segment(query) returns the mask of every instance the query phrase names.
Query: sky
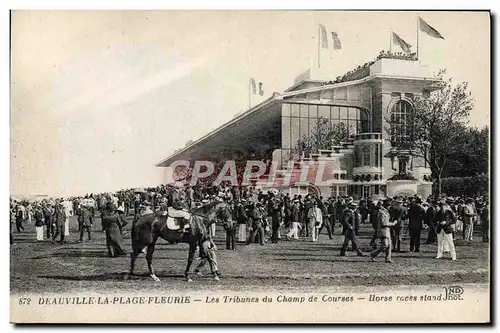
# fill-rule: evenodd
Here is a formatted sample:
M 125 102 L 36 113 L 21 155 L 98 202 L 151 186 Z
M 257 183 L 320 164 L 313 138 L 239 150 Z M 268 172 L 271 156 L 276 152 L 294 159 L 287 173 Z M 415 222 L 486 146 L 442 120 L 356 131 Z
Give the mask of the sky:
M 318 24 L 323 24 L 329 30 L 336 30 L 342 43 L 342 51 L 323 50 L 321 54 L 321 70 L 333 78 L 374 59 L 380 51 L 389 49 L 390 32 L 394 31 L 416 49 L 417 14 L 444 35 L 445 40 L 435 39 L 420 33 L 419 52 L 421 64 L 436 70 L 446 67 L 454 82 L 467 81 L 476 103 L 470 118 L 471 126 L 484 126 L 490 124 L 490 25 L 488 13 L 444 12 L 352 12 L 296 11 L 13 11 L 11 29 L 11 193 L 17 195 L 75 195 L 134 187 L 158 185 L 163 180 L 164 170 L 153 166 L 190 140 L 196 140 L 248 108 L 249 76 L 263 82 L 265 95 L 252 98 L 253 105 L 291 86 L 296 76 L 309 68 L 316 67 Z

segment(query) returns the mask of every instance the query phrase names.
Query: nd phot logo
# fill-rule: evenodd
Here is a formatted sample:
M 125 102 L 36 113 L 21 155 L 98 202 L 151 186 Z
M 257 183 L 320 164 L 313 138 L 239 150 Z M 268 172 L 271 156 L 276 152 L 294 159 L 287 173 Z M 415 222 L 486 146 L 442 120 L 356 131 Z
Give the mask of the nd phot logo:
M 464 290 L 462 287 L 458 286 L 451 286 L 449 287 L 445 287 L 445 300 L 463 300 L 462 295 L 464 291 Z

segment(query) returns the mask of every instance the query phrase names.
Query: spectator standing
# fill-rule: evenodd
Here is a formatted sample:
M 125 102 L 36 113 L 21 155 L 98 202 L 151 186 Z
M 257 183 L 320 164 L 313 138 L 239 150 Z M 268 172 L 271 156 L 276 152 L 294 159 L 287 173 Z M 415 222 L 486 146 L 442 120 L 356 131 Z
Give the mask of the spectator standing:
M 454 213 L 450 207 L 446 203 L 444 199 L 441 199 L 439 209 L 436 214 L 437 227 L 436 231 L 438 239 L 437 259 L 442 258 L 443 253 L 448 245 L 452 260 L 456 260 L 456 253 L 453 241 L 453 230 L 452 225 L 456 223 L 456 217 Z
M 259 236 L 261 246 L 265 244 L 265 232 L 262 219 L 263 217 L 260 209 L 253 202 L 250 214 L 250 220 L 249 220 L 251 227 L 251 231 L 247 244 L 250 244 L 255 242 L 255 238 L 258 234 Z
M 464 240 L 468 241 L 472 241 L 473 239 L 473 234 L 474 224 L 476 216 L 475 211 L 475 207 L 473 207 L 473 202 L 474 202 L 472 198 L 467 198 L 465 206 L 463 211 L 464 233 Z
M 356 222 L 357 217 L 355 216 L 357 207 L 355 203 L 351 200 L 346 208 L 343 213 L 341 221 L 343 227 L 344 241 L 340 251 L 340 256 L 345 256 L 348 248 L 349 243 L 352 243 L 352 249 L 357 252 L 357 256 L 365 256 L 359 248 L 359 244 L 354 230 Z
M 34 216 L 36 233 L 36 237 L 37 241 L 43 241 L 44 237 L 43 236 L 44 232 L 43 228 L 44 224 L 44 216 L 42 211 L 40 207 L 36 206 L 35 208 L 34 206 Z
M 377 230 L 378 235 L 380 238 L 380 247 L 370 253 L 371 260 L 375 262 L 375 258 L 382 252 L 385 252 L 385 263 L 392 263 L 391 252 L 392 254 L 392 245 L 390 228 L 398 222 L 396 221 L 391 222 L 391 218 L 390 213 L 388 209 L 391 205 L 391 199 L 387 198 L 383 202 L 382 206 L 379 208 L 379 212 L 377 218 L 378 223 Z
M 293 238 L 294 239 L 298 240 L 299 238 L 300 215 L 300 204 L 298 199 L 295 199 L 291 208 L 291 228 L 288 234 L 286 235 L 287 239 Z
M 243 204 L 246 202 L 241 202 L 240 200 L 236 200 L 236 201 L 233 214 L 235 215 L 235 221 L 237 221 L 238 225 L 238 241 L 241 242 L 246 242 L 247 219 L 246 214 L 245 208 Z
M 25 229 L 23 226 L 24 216 L 23 211 L 20 205 L 19 204 L 16 208 L 16 228 L 18 233 L 20 233 L 22 228 L 22 231 L 25 231 Z
M 489 212 L 489 208 L 488 201 L 485 201 L 481 210 L 480 219 L 481 219 L 482 233 L 482 242 L 489 242 L 489 219 L 490 221 Z
M 320 200 L 318 207 L 321 209 L 323 217 L 322 219 L 323 223 L 322 224 L 318 230 L 318 239 L 321 232 L 325 226 L 326 227 L 329 238 L 331 241 L 333 239 L 333 235 L 332 230 L 330 216 L 329 211 L 330 203 L 330 199 L 325 202 L 324 202 Z
M 85 231 L 86 231 L 88 235 L 88 239 L 89 243 L 92 239 L 91 232 L 92 231 L 93 219 L 91 212 L 89 208 L 85 206 L 83 206 L 80 210 L 79 215 L 80 231 L 79 242 L 83 242 L 83 238 Z M 103 222 L 106 216 L 106 213 L 101 220 Z M 102 229 L 105 230 L 105 226 L 103 226 Z
M 393 251 L 397 252 L 401 252 L 401 231 L 403 222 L 407 217 L 407 209 L 402 204 L 402 198 L 396 197 L 393 202 L 393 205 L 390 210 L 391 218 L 392 221 L 398 221 L 391 229 L 391 234 L 393 246 Z
M 420 252 L 420 244 L 421 232 L 423 227 L 423 223 L 425 212 L 421 204 L 421 199 L 417 197 L 411 203 L 408 212 L 409 225 L 408 225 L 410 237 L 410 252 Z
M 61 204 L 60 203 L 56 203 L 54 215 L 55 233 L 53 236 L 52 240 L 54 243 L 58 235 L 60 235 L 60 239 L 59 244 L 63 244 L 65 240 L 65 231 L 64 233 L 65 224 L 64 224 L 66 216 L 63 208 Z
M 316 200 L 312 200 L 311 205 L 311 209 L 310 207 L 307 216 L 309 223 L 309 227 L 311 234 L 311 238 L 313 242 L 316 242 L 318 237 L 317 232 L 321 226 L 323 222 L 323 213 L 320 208 L 319 208 Z
M 370 241 L 370 245 L 374 251 L 377 247 L 376 242 L 377 238 L 381 238 L 378 235 L 378 217 L 379 211 L 382 206 L 382 200 L 378 200 L 377 204 L 376 205 L 372 203 L 372 204 L 368 206 L 369 212 L 369 219 L 371 224 L 374 231 L 374 232 Z

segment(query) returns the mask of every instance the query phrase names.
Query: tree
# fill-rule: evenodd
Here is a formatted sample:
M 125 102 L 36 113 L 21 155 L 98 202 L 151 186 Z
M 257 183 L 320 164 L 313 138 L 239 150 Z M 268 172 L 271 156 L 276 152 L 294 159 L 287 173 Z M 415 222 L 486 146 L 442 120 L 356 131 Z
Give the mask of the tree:
M 311 130 L 309 135 L 304 134 L 298 141 L 294 149 L 294 153 L 304 153 L 308 155 L 312 153 L 317 153 L 321 150 L 326 149 L 331 149 L 333 145 L 337 145 L 348 139 L 349 133 L 347 126 L 343 123 L 336 123 L 332 124 L 329 119 L 321 117 L 317 119 L 315 127 Z
M 489 173 L 489 128 L 486 126 L 481 129 L 474 127 L 467 127 L 463 126 L 459 133 L 456 144 L 457 150 L 449 163 L 448 163 L 443 171 L 443 178 L 448 177 L 472 177 Z
M 467 119 L 474 106 L 474 101 L 468 88 L 467 82 L 462 82 L 453 87 L 451 78 L 444 79 L 447 70 L 440 70 L 436 76 L 436 80 L 427 93 L 413 99 L 413 112 L 409 113 L 407 120 L 408 127 L 403 128 L 398 118 L 386 119 L 391 128 L 401 128 L 409 134 L 409 145 L 414 154 L 424 158 L 430 166 L 433 175 L 437 182 L 437 194 L 441 196 L 441 183 L 443 172 L 457 154 L 460 148 L 459 142 L 462 130 L 467 123 Z

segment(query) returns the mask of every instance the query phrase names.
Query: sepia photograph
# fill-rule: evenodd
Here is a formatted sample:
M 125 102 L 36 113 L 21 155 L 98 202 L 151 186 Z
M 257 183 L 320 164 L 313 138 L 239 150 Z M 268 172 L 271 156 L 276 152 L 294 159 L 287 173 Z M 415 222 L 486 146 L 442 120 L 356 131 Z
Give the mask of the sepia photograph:
M 10 320 L 11 324 L 47 323 L 326 323 L 330 324 L 445 323 L 491 324 L 490 138 L 491 134 L 491 11 L 434 11 L 312 10 L 10 10 Z

